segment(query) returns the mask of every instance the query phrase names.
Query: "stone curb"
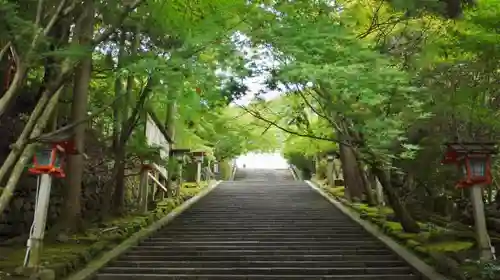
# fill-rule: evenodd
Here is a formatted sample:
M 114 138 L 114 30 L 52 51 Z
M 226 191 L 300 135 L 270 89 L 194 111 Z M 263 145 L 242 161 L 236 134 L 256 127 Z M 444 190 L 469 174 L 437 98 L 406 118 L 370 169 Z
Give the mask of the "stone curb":
M 231 172 L 231 174 L 229 178 L 229 181 L 234 181 L 235 176 L 237 168 L 236 164 L 235 164 L 232 169 Z
M 417 256 L 409 250 L 398 243 L 384 233 L 374 225 L 360 218 L 360 215 L 354 211 L 348 208 L 341 203 L 331 197 L 324 191 L 315 185 L 312 181 L 306 180 L 307 185 L 316 191 L 341 211 L 341 212 L 360 225 L 368 232 L 379 240 L 406 262 L 425 278 L 429 280 L 449 280 L 449 279 L 437 272 L 435 269 L 424 262 Z
M 297 176 L 294 171 L 292 166 L 290 164 L 288 167 L 289 172 L 293 175 L 292 176 L 294 181 L 297 181 L 298 180 Z
M 141 241 L 148 237 L 167 225 L 183 212 L 188 209 L 202 198 L 211 192 L 215 188 L 223 181 L 216 181 L 196 195 L 183 203 L 174 209 L 167 215 L 146 228 L 132 235 L 132 236 L 125 240 L 109 252 L 105 253 L 96 259 L 88 263 L 86 267 L 65 278 L 67 280 L 84 280 L 91 279 L 97 272 L 100 269 L 111 261 L 127 251 L 131 247 L 136 245 Z
M 299 172 L 295 166 L 293 165 L 289 165 L 289 169 L 292 174 L 293 177 L 295 181 L 302 181 L 302 179 L 298 172 Z

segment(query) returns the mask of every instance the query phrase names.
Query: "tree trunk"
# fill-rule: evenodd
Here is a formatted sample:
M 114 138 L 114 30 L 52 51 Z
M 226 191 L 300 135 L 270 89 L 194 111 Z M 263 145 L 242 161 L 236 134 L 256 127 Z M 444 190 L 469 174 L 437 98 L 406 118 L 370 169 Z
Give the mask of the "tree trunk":
M 360 172 L 355 154 L 351 147 L 343 144 L 339 144 L 339 148 L 340 158 L 342 164 L 342 168 L 343 176 L 345 184 L 346 194 L 348 193 L 350 200 L 356 200 L 361 201 L 363 198 L 363 188 L 364 190 L 362 175 Z
M 126 145 L 121 143 L 125 142 L 121 137 L 128 118 L 128 109 L 127 98 L 121 95 L 127 95 L 128 91 L 124 93 L 123 88 L 123 82 L 121 77 L 117 77 L 115 83 L 115 97 L 119 98 L 114 109 L 114 117 L 114 163 L 113 174 L 115 181 L 114 188 L 114 192 L 111 190 L 112 186 L 109 186 L 110 190 L 108 192 L 111 207 L 114 214 L 118 215 L 123 212 L 123 207 L 125 196 L 125 165 L 126 153 L 125 149 Z M 120 70 L 123 66 L 123 62 L 125 55 L 125 49 L 127 33 L 123 29 L 120 36 L 118 60 L 117 69 Z
M 83 4 L 83 18 L 76 28 L 75 37 L 81 46 L 87 48 L 87 52 L 78 65 L 75 72 L 74 93 L 72 104 L 72 114 L 71 118 L 73 122 L 79 122 L 87 116 L 88 93 L 91 76 L 92 60 L 91 45 L 94 27 L 93 25 L 94 15 L 93 0 L 85 0 Z M 84 167 L 84 162 L 83 153 L 85 149 L 85 134 L 87 123 L 85 122 L 76 125 L 73 129 L 73 139 L 75 147 L 79 153 L 75 155 L 69 155 L 67 178 L 68 186 L 62 218 L 62 227 L 71 232 L 76 230 L 80 223 L 81 209 L 80 201 L 81 197 L 82 180 Z
M 121 163 L 125 157 L 122 145 L 120 145 L 121 139 L 120 135 L 123 129 L 124 110 L 123 110 L 125 102 L 123 100 L 123 82 L 121 77 L 116 77 L 115 82 L 115 104 L 113 107 L 112 145 L 114 157 L 114 165 L 111 177 L 114 178 L 114 183 L 108 184 L 105 187 L 102 196 L 103 203 L 101 209 L 102 216 L 107 216 L 114 212 L 115 196 L 114 191 L 117 189 L 121 189 L 122 184 L 124 184 L 124 180 L 119 180 L 125 176 L 119 174 L 124 174 L 124 163 Z M 119 48 L 117 60 L 116 71 L 119 71 L 123 66 L 123 62 L 125 53 L 126 33 L 123 31 L 120 32 L 118 46 Z
M 404 231 L 410 233 L 420 233 L 420 228 L 418 224 L 408 211 L 405 206 L 399 198 L 396 189 L 392 186 L 390 178 L 383 168 L 381 164 L 374 162 L 371 167 L 371 169 L 376 177 L 378 178 L 387 196 L 389 205 L 391 206 L 397 219 L 398 219 L 402 226 Z
M 126 144 L 128 141 L 128 136 L 121 131 L 120 134 L 120 145 L 117 146 L 115 152 L 115 166 L 116 164 L 115 177 L 116 183 L 113 198 L 113 212 L 118 215 L 122 214 L 124 210 L 125 196 L 125 170 L 127 157 Z M 122 110 L 121 129 L 131 129 L 127 127 L 129 115 L 131 114 L 130 109 L 132 105 L 132 96 L 134 85 L 134 75 L 128 75 L 127 80 L 126 90 L 121 102 L 118 103 L 124 105 L 118 109 Z M 135 38 L 132 38 L 132 44 L 129 54 L 130 58 L 135 56 L 140 43 L 138 29 L 137 29 L 134 34 L 130 34 Z M 126 39 L 126 33 L 123 32 L 121 40 L 121 47 L 123 52 Z M 116 94 L 120 94 L 117 91 Z M 121 137 L 127 137 L 124 139 Z
M 114 214 L 118 215 L 122 214 L 124 210 L 125 192 L 125 176 L 126 154 L 125 145 L 120 145 L 115 152 L 115 158 L 114 169 L 113 173 L 115 176 L 115 187 L 113 197 L 113 201 L 112 205 Z
M 177 111 L 176 100 L 176 94 L 172 90 L 169 91 L 169 95 L 167 107 L 167 114 L 165 122 L 166 129 L 168 134 L 173 142 L 175 138 L 175 120 Z M 173 187 L 172 182 L 173 184 L 172 176 L 177 172 L 175 169 L 175 159 L 169 157 L 168 170 L 168 179 L 166 183 L 166 187 L 170 196 L 174 193 Z M 174 144 L 169 142 L 169 148 L 170 150 L 174 149 Z

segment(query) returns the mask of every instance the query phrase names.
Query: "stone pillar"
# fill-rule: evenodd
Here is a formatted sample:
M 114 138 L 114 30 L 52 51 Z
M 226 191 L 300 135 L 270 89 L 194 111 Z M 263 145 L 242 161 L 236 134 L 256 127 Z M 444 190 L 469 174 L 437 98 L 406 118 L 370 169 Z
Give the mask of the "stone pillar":
M 196 161 L 197 165 L 196 174 L 196 183 L 198 183 L 198 185 L 201 181 L 202 162 L 201 159 L 197 159 Z
M 216 173 L 220 172 L 219 171 L 219 166 L 218 162 L 214 162 L 213 168 L 213 172 Z
M 493 259 L 493 256 L 491 248 L 490 241 L 487 228 L 484 209 L 483 194 L 483 189 L 481 185 L 474 185 L 470 190 L 470 196 L 472 204 L 475 224 L 476 237 L 477 241 L 478 248 L 480 252 L 480 260 L 489 260 Z
M 326 172 L 328 185 L 332 187 L 335 187 L 335 181 L 334 170 L 335 166 L 334 157 L 333 155 L 327 155 L 327 170 Z

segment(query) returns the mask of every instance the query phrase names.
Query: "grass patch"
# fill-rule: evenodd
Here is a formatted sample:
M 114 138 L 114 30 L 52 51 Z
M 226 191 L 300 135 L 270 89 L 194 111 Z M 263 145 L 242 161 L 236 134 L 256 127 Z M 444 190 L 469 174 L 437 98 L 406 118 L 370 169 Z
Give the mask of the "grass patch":
M 202 182 L 201 184 L 191 183 L 184 183 L 180 189 L 179 196 L 174 198 L 169 198 L 157 203 L 157 207 L 152 211 L 144 215 L 130 215 L 114 219 L 93 228 L 88 229 L 83 233 L 69 236 L 68 240 L 63 243 L 59 242 L 45 242 L 42 257 L 42 262 L 44 266 L 55 271 L 56 279 L 60 279 L 81 268 L 90 261 L 101 254 L 110 250 L 123 241 L 135 233 L 157 221 L 165 216 L 178 206 L 198 193 L 210 183 L 208 182 Z M 0 248 L 0 280 L 2 275 L 1 271 L 6 275 L 15 273 L 16 268 L 22 266 L 26 248 L 23 243 L 16 245 L 12 245 L 6 248 Z

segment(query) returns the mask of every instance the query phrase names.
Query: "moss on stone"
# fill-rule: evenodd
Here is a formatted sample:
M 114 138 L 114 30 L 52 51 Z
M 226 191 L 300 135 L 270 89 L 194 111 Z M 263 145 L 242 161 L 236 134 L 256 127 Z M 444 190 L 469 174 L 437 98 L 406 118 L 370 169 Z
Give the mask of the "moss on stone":
M 334 196 L 344 197 L 345 195 L 345 187 L 341 187 L 343 186 L 339 187 L 325 187 L 325 188 L 328 192 L 330 194 Z
M 392 232 L 393 236 L 400 240 L 404 240 L 402 241 L 409 240 L 414 240 L 418 239 L 418 234 L 412 233 L 407 233 L 402 231 L 398 231 L 396 232 Z
M 421 254 L 426 255 L 428 254 L 428 252 L 425 247 L 421 246 L 417 246 L 413 248 L 414 251 Z
M 386 221 L 383 225 L 384 232 L 385 231 L 390 233 L 394 233 L 403 231 L 403 229 L 400 223 L 396 222 Z
M 473 242 L 465 241 L 446 241 L 448 242 L 443 242 L 427 244 L 424 246 L 426 250 L 430 251 L 441 252 L 458 252 L 467 250 L 471 249 L 474 245 L 474 243 Z
M 408 240 L 407 240 L 405 244 L 410 248 L 412 249 L 416 247 L 421 245 L 420 243 L 414 240 L 410 239 Z

